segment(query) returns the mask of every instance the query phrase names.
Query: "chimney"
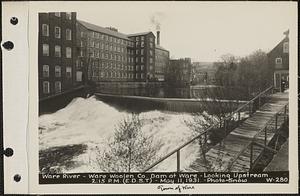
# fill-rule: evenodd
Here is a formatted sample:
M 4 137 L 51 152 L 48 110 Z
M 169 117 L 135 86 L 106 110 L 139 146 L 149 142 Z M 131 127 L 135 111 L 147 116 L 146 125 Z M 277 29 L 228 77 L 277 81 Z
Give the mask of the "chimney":
M 157 31 L 157 45 L 160 45 L 160 31 Z

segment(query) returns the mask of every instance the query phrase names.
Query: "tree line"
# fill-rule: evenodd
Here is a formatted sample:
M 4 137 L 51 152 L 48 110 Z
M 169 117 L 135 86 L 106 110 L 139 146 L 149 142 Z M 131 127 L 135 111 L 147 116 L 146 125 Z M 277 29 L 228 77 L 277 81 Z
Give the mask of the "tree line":
M 226 54 L 221 56 L 221 60 L 219 62 L 215 62 L 214 65 L 216 68 L 216 72 L 215 76 L 216 80 L 216 84 L 228 88 L 239 88 L 249 98 L 253 97 L 256 93 L 262 91 L 272 85 L 273 69 L 268 63 L 267 55 L 263 50 L 258 50 L 245 57 L 238 57 L 231 54 Z

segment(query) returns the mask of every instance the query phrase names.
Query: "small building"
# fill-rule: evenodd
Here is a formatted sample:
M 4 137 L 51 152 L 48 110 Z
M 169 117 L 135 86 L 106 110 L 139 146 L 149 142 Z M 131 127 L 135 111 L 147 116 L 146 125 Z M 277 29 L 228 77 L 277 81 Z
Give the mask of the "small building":
M 171 86 L 180 87 L 189 86 L 191 83 L 191 76 L 192 66 L 191 59 L 189 58 L 181 58 L 179 59 L 170 59 L 170 62 L 167 68 L 166 75 L 166 79 L 167 83 Z
M 75 79 L 76 41 L 76 12 L 51 12 L 49 13 L 39 13 L 38 30 L 38 66 L 39 88 L 39 99 L 61 94 L 76 87 Z
M 285 32 L 284 31 L 285 37 L 285 38 L 274 47 L 268 54 L 268 62 L 269 66 L 273 68 L 274 72 L 273 84 L 275 89 L 282 91 L 283 85 L 285 82 L 285 87 L 288 87 L 289 77 L 289 30 Z
M 213 62 L 193 62 L 192 65 L 192 82 L 193 84 L 210 85 L 215 84 L 215 79 L 216 67 L 215 67 Z

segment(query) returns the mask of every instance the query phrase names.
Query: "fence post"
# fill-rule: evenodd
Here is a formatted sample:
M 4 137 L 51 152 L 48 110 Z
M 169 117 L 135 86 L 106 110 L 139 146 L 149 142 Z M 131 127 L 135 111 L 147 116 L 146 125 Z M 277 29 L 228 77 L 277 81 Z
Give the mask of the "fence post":
M 177 172 L 180 172 L 180 150 L 178 150 L 177 153 Z
M 224 132 L 226 134 L 224 134 L 226 138 L 227 131 L 227 127 L 226 118 L 224 121 Z
M 206 152 L 206 151 L 207 147 L 206 149 L 207 141 L 207 132 L 205 132 L 204 135 L 204 152 Z M 201 140 L 201 137 L 200 138 Z
M 238 111 L 238 123 L 240 120 L 240 111 Z
M 265 127 L 264 130 L 265 135 L 264 142 L 265 147 L 267 143 L 267 127 Z
M 286 122 L 287 110 L 287 105 L 285 105 L 284 110 L 284 124 Z
M 250 172 L 252 169 L 253 155 L 253 143 L 251 143 L 250 146 Z
M 258 100 L 258 110 L 260 108 L 261 102 L 261 97 L 259 95 Z
M 275 115 L 275 132 L 277 132 L 277 112 Z
M 249 116 L 250 118 L 252 114 L 250 113 L 252 113 L 251 108 L 251 106 L 252 102 L 249 102 L 249 107 L 248 105 L 249 109 Z

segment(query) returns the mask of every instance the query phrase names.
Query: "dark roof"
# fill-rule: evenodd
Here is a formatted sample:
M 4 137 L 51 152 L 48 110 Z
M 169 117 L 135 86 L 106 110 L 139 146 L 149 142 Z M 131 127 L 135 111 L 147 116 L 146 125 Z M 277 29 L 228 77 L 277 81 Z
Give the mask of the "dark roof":
M 273 49 L 268 52 L 268 54 L 269 54 L 276 50 L 282 43 L 287 41 L 288 43 L 289 39 L 287 36 L 279 42 Z
M 145 35 L 151 33 L 154 35 L 151 31 L 147 31 L 149 32 L 144 32 L 132 34 L 128 34 L 129 37 L 134 36 Z
M 155 49 L 165 50 L 163 51 L 168 51 L 168 50 L 159 45 L 154 46 L 157 48 Z
M 125 34 L 119 32 L 113 31 L 109 29 L 95 25 L 81 20 L 79 20 L 77 21 L 88 29 L 91 30 L 98 32 L 99 32 L 113 36 L 124 39 L 129 40 L 128 36 Z

